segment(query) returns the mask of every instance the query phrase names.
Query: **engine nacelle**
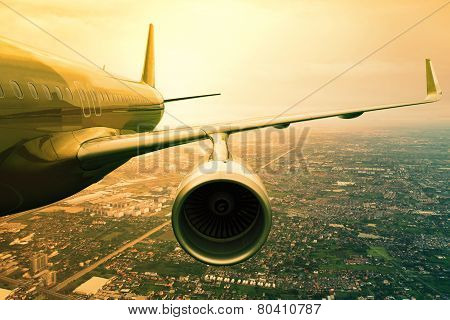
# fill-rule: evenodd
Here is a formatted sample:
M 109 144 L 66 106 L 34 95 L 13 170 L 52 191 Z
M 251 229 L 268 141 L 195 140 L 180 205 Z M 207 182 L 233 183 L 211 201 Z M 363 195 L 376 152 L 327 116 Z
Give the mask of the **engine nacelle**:
M 183 180 L 178 189 L 172 212 L 172 224 L 175 235 L 183 249 L 196 259 L 208 264 L 217 265 L 232 265 L 246 260 L 255 254 L 263 246 L 270 232 L 272 216 L 268 195 L 259 177 L 239 162 L 231 160 L 222 161 L 212 160 L 202 164 Z

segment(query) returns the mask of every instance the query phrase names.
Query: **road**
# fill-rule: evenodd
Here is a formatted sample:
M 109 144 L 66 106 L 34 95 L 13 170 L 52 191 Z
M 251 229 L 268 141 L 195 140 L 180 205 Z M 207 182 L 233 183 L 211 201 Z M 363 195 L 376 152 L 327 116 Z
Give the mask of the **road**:
M 83 276 L 92 271 L 99 266 L 107 261 L 112 258 L 143 240 L 153 234 L 157 232 L 172 222 L 169 220 L 154 228 L 134 240 L 131 241 L 104 257 L 100 259 L 91 265 L 80 271 L 71 276 L 55 286 L 52 289 L 53 292 L 59 291 L 66 287 L 69 284 Z
M 0 276 L 0 281 L 13 285 L 17 287 L 23 284 L 23 282 L 19 280 L 14 279 L 4 276 Z
M 9 215 L 2 217 L 0 217 L 0 224 L 2 223 L 9 222 L 9 221 L 20 217 L 25 215 L 30 214 L 36 215 L 37 214 L 42 210 L 55 204 L 51 204 L 49 205 L 48 205 L 34 209 L 22 212 Z
M 38 286 L 37 290 L 42 293 L 46 294 L 49 298 L 61 300 L 63 300 L 72 299 L 69 296 L 55 292 L 51 290 L 39 287 Z M 3 283 L 8 283 L 17 287 L 27 285 L 27 281 L 24 281 L 18 280 L 3 276 L 0 276 L 0 281 L 5 282 Z M 29 285 L 31 283 L 29 282 L 28 282 Z
M 3 223 L 7 222 L 9 221 L 20 217 L 31 213 L 33 211 L 25 211 L 20 213 L 14 214 L 4 217 L 0 218 L 0 224 Z

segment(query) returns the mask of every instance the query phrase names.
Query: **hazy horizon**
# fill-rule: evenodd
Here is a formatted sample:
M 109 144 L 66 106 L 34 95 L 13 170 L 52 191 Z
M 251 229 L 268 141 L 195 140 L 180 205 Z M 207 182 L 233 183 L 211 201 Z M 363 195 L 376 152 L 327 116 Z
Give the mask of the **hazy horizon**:
M 193 101 L 186 101 L 169 104 L 163 124 L 175 125 L 179 119 L 188 124 L 208 123 L 259 116 L 279 114 L 363 57 L 377 49 L 445 3 L 444 1 L 372 1 L 363 3 L 356 1 L 267 1 L 245 0 L 232 2 L 221 0 L 198 1 L 194 3 L 184 1 L 100 0 L 95 3 L 85 0 L 75 2 L 67 0 L 43 0 L 38 3 L 31 0 L 4 1 L 9 6 L 100 66 L 106 65 L 107 71 L 135 79 L 140 77 L 149 22 L 155 23 L 157 87 L 167 98 L 217 92 L 221 92 L 222 96 Z M 343 128 L 382 126 L 397 127 L 410 126 L 445 125 L 450 118 L 450 99 L 446 96 L 450 89 L 447 80 L 450 76 L 450 45 L 447 34 L 450 24 L 450 6 L 447 6 L 406 33 L 329 85 L 286 113 L 293 113 L 405 101 L 424 98 L 425 92 L 424 58 L 431 58 L 444 93 L 442 101 L 436 104 L 399 110 L 367 114 L 357 120 L 347 121 L 333 119 L 313 122 L 309 126 L 335 126 Z M 40 48 L 73 60 L 84 60 L 5 6 L 0 6 L 0 16 L 8 28 L 3 30 L 0 35 Z

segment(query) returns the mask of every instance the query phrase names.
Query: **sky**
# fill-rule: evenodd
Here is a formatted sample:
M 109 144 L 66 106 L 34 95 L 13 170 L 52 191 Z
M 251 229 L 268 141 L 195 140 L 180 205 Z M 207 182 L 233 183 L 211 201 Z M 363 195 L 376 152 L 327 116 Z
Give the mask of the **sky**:
M 314 125 L 344 128 L 384 126 L 408 127 L 450 124 L 450 4 L 423 21 L 418 22 L 449 1 L 441 0 L 379 0 L 375 1 L 331 0 L 166 0 L 162 1 L 144 0 L 0 0 L 1 36 L 26 43 L 72 60 L 88 63 L 87 59 L 115 74 L 134 79 L 140 79 L 144 57 L 148 24 L 153 23 L 155 27 L 156 71 L 156 86 L 166 98 L 221 92 L 222 96 L 168 104 L 163 125 L 196 124 L 274 115 L 299 113 L 409 101 L 423 98 L 425 94 L 425 58 L 431 58 L 444 93 L 442 101 L 433 105 L 366 114 L 355 120 L 315 120 Z M 334 81 L 319 90 L 322 85 L 373 52 L 375 53 Z M 295 103 L 316 90 L 309 98 L 292 107 Z M 415 24 L 414 28 L 393 40 L 398 35 Z M 62 41 L 66 46 L 57 41 L 53 37 Z

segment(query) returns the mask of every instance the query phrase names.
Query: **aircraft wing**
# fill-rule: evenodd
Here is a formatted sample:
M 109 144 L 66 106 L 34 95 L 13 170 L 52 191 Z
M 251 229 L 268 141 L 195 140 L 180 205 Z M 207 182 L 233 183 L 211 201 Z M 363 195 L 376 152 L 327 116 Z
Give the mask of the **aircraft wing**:
M 178 129 L 163 131 L 158 131 L 93 139 L 82 144 L 78 154 L 78 158 L 84 168 L 89 169 L 98 167 L 106 163 L 110 163 L 116 161 L 122 161 L 136 156 L 174 146 L 205 139 L 210 138 L 212 134 L 223 133 L 231 134 L 234 133 L 268 127 L 273 127 L 281 129 L 287 127 L 292 123 L 335 117 L 339 117 L 345 119 L 350 119 L 355 118 L 367 112 L 426 104 L 432 103 L 440 100 L 442 93 L 434 72 L 431 61 L 426 59 L 426 72 L 427 94 L 424 100 L 405 103 L 373 106 L 354 108 L 344 108 L 333 111 L 276 116 L 277 117 L 264 117 L 233 122 L 213 124 L 205 126 L 189 127 Z

